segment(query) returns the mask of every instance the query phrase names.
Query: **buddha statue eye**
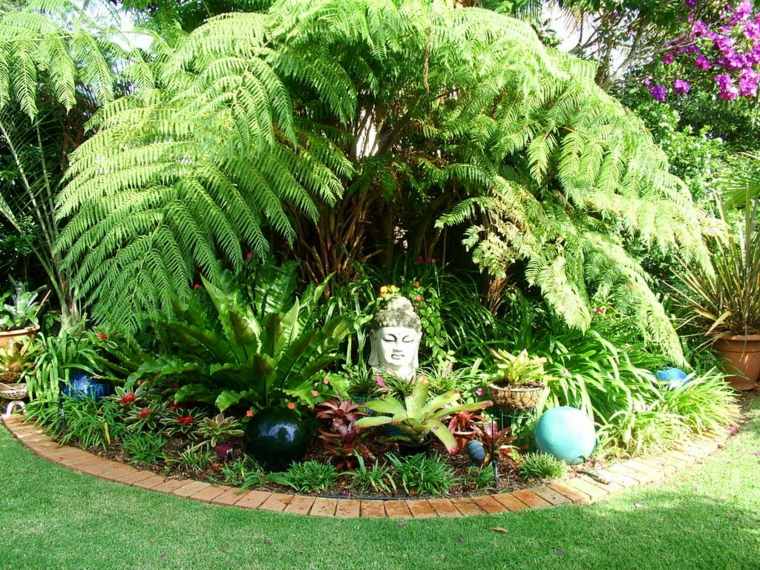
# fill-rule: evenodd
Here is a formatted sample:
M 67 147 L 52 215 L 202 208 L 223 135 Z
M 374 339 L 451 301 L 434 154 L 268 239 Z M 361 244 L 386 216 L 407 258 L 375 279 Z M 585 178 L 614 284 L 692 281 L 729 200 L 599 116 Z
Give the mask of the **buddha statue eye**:
M 402 342 L 407 344 L 411 344 L 414 343 L 415 340 L 413 336 L 409 335 L 405 335 L 402 339 Z
M 392 334 L 387 334 L 383 336 L 383 341 L 386 342 L 392 343 L 397 342 L 398 339 L 397 339 L 396 335 Z

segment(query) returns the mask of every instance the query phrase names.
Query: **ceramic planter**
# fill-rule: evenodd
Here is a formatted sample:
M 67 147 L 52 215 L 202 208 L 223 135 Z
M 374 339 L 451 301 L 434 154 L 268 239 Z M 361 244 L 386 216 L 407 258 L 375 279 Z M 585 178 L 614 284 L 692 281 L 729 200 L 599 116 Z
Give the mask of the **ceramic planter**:
M 39 326 L 34 325 L 29 327 L 0 332 L 0 348 L 4 348 L 10 346 L 15 342 L 24 341 L 25 339 L 34 337 L 39 330 Z
M 751 390 L 757 387 L 757 383 L 760 376 L 760 335 L 734 335 L 716 340 L 715 347 L 722 357 L 730 371 L 734 372 L 734 376 L 730 376 L 726 379 L 735 389 L 743 391 Z

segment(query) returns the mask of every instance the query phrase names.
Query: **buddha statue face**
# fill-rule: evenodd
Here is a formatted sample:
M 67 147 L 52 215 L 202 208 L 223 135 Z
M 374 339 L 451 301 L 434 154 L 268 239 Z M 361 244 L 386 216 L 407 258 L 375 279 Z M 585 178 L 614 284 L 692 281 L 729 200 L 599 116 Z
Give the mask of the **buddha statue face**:
M 418 357 L 418 352 L 421 339 L 421 329 L 419 319 L 408 299 L 398 297 L 389 301 L 388 305 L 376 315 L 375 322 L 376 327 L 371 336 L 371 352 L 369 365 L 378 372 L 387 371 L 404 380 L 412 380 L 419 364 Z

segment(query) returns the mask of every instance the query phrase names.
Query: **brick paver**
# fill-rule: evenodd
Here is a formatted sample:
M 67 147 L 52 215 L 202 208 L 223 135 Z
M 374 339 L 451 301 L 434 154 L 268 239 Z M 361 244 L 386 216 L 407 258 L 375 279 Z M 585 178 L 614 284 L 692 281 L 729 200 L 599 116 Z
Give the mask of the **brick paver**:
M 574 503 L 579 504 L 586 504 L 591 502 L 592 498 L 591 496 L 580 490 L 569 486 L 562 482 L 555 481 L 547 484 L 548 488 L 561 494 L 569 499 Z
M 304 515 L 308 514 L 316 498 L 308 496 L 301 496 L 295 495 L 285 509 L 285 512 L 295 514 Z
M 571 501 L 569 498 L 555 491 L 547 486 L 543 485 L 529 489 L 542 499 L 555 506 L 570 503 Z
M 609 493 L 603 488 L 590 482 L 589 480 L 578 477 L 566 481 L 566 485 L 575 489 L 591 497 L 592 500 L 600 499 L 607 496 Z
M 192 499 L 208 502 L 211 502 L 215 498 L 225 492 L 226 488 L 221 486 L 214 485 L 210 485 L 210 486 L 198 492 L 191 496 Z
M 412 500 L 407 500 L 407 505 L 414 518 L 432 518 L 437 516 L 436 512 L 427 500 L 419 499 L 414 499 Z
M 335 516 L 341 518 L 355 518 L 360 516 L 360 510 L 361 504 L 359 500 L 351 499 L 343 499 L 337 502 L 337 507 L 335 512 Z
M 384 501 L 380 500 L 361 500 L 360 509 L 360 516 L 363 518 L 384 518 L 385 516 Z
M 466 516 L 469 516 L 483 514 L 484 512 L 472 499 L 468 498 L 452 498 L 451 501 L 457 509 L 461 513 Z
M 161 484 L 156 486 L 153 490 L 160 492 L 169 493 L 173 493 L 177 489 L 190 483 L 192 481 L 185 479 L 167 479 Z
M 530 508 L 527 504 L 517 498 L 511 493 L 502 493 L 493 495 L 494 499 L 501 504 L 508 510 L 512 512 L 516 512 Z
M 314 516 L 329 517 L 335 516 L 336 508 L 338 500 L 334 499 L 322 498 L 317 498 L 311 509 L 310 514 Z
M 173 491 L 173 495 L 174 494 L 181 497 L 190 497 L 203 490 L 211 486 L 211 484 L 206 482 L 198 481 L 190 481 L 186 485 L 179 487 Z
M 552 505 L 548 502 L 529 489 L 520 489 L 512 493 L 512 495 L 532 508 L 545 508 Z
M 451 500 L 444 499 L 429 499 L 428 502 L 435 511 L 438 516 L 443 517 L 460 517 L 461 515 L 460 511 L 455 507 Z
M 479 508 L 487 513 L 492 514 L 500 513 L 508 510 L 509 509 L 489 495 L 485 495 L 481 496 L 474 496 L 470 499 L 477 504 Z
M 225 505 L 233 505 L 243 497 L 243 495 L 247 494 L 247 491 L 239 488 L 230 488 L 224 492 L 220 495 L 214 498 L 211 502 L 216 504 Z
M 411 518 L 455 517 L 556 506 L 571 503 L 581 504 L 600 499 L 635 485 L 657 481 L 702 462 L 704 458 L 720 448 L 729 435 L 726 431 L 712 439 L 698 438 L 684 443 L 680 448 L 655 456 L 631 459 L 593 470 L 594 478 L 586 474 L 508 493 L 455 498 L 366 500 L 354 499 L 335 499 L 278 493 L 260 490 L 246 491 L 236 488 L 187 479 L 169 479 L 147 470 L 139 470 L 120 462 L 110 460 L 77 448 L 59 445 L 35 425 L 26 424 L 19 415 L 2 420 L 16 438 L 42 458 L 59 463 L 70 469 L 142 488 L 221 505 L 234 505 L 245 508 L 314 516 L 350 518 Z
M 246 493 L 234 503 L 237 507 L 254 509 L 260 507 L 272 494 L 271 492 L 254 490 Z

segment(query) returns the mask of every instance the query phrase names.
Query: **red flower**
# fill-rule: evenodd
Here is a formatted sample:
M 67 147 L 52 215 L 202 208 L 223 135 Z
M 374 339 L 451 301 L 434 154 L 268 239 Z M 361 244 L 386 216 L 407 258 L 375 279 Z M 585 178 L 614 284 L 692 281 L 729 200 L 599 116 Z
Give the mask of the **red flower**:
M 135 393 L 129 392 L 123 395 L 119 400 L 120 404 L 125 405 L 131 405 L 136 399 Z
M 138 417 L 142 419 L 144 419 L 151 415 L 152 411 L 152 409 L 148 407 L 143 407 L 138 413 Z
M 287 408 L 291 410 L 295 410 L 296 408 L 296 404 L 293 402 L 288 402 L 287 407 Z
M 418 302 L 422 302 L 424 300 L 422 295 L 416 295 L 415 297 L 415 301 Z
M 190 415 L 182 415 L 184 416 L 180 416 L 177 418 L 177 422 L 181 425 L 187 426 L 192 425 L 194 420 L 192 416 Z
M 200 282 L 195 282 L 193 285 L 193 289 L 201 289 L 202 286 Z
M 109 339 L 109 335 L 107 333 L 103 332 L 98 332 L 97 331 L 96 336 L 100 341 L 105 341 Z
M 253 409 L 248 409 L 246 412 L 246 417 L 252 417 L 254 416 L 254 412 Z

